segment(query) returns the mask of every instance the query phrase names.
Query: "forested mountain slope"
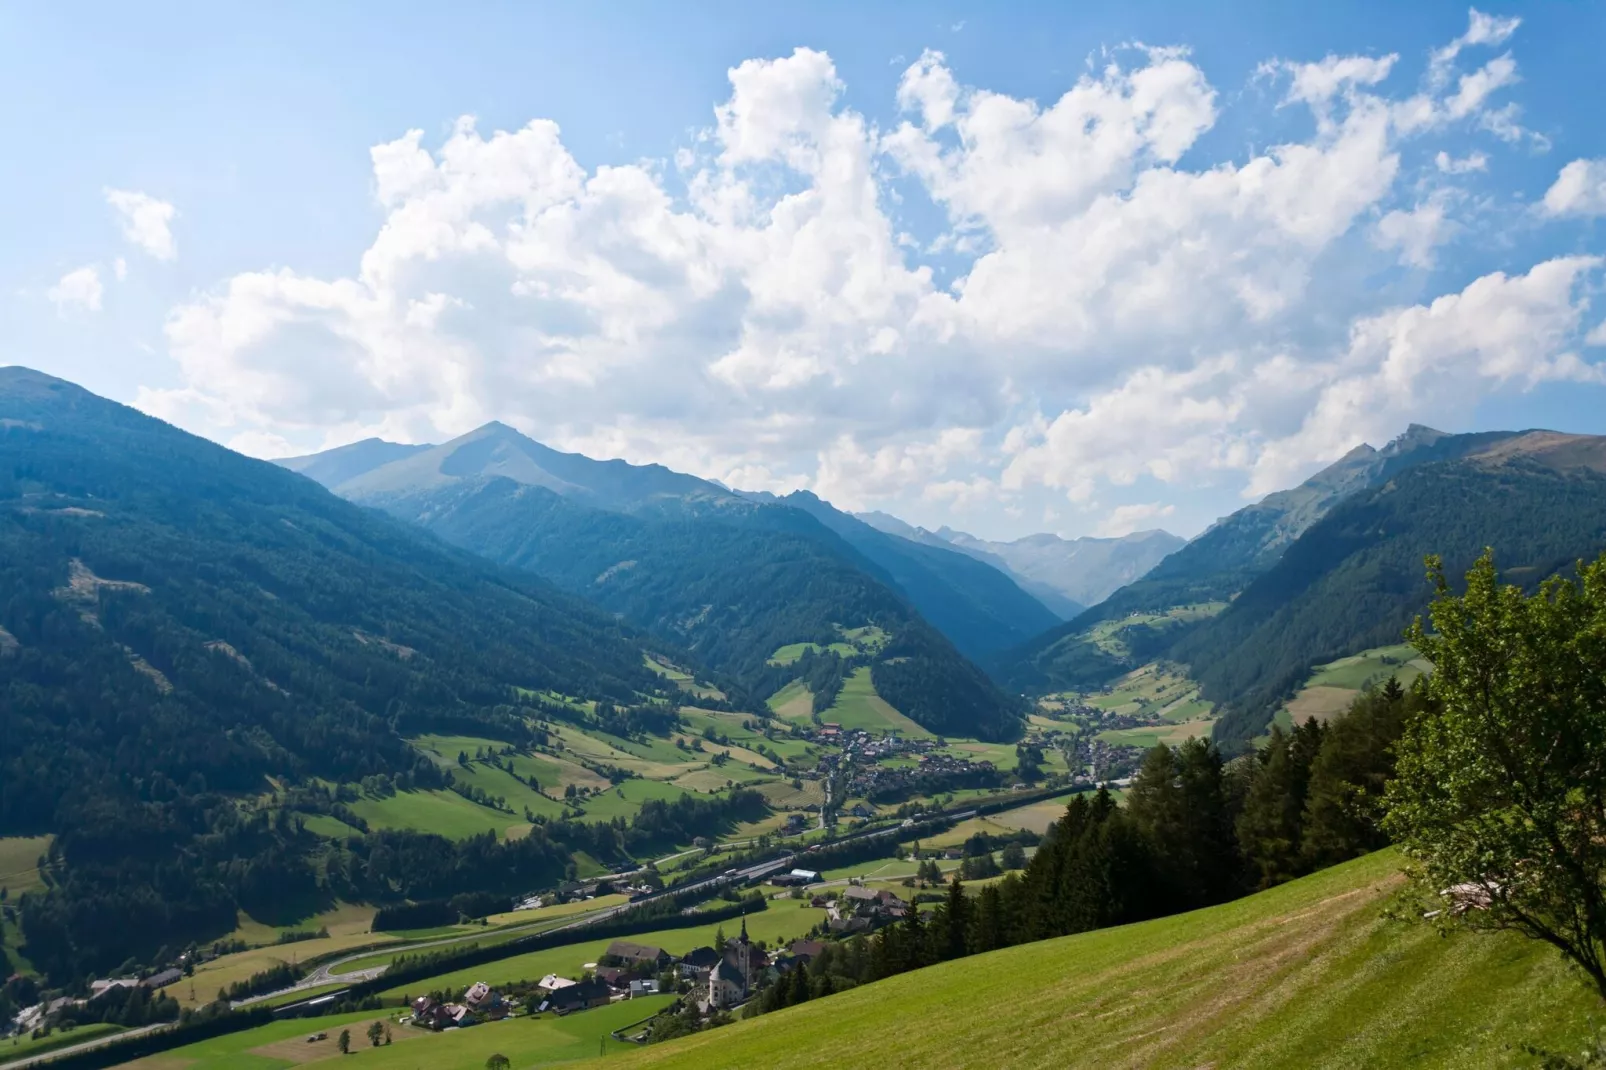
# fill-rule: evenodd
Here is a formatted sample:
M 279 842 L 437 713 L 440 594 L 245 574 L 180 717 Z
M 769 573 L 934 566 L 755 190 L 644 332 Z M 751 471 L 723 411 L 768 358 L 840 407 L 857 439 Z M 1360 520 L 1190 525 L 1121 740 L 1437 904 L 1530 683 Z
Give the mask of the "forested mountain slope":
M 995 677 L 1012 685 L 1033 690 L 1094 686 L 1152 657 L 1164 655 L 1191 622 L 1223 606 L 1278 562 L 1297 539 L 1342 502 L 1413 467 L 1458 458 L 1514 437 L 1516 431 L 1452 435 L 1414 424 L 1406 432 L 1379 450 L 1364 444 L 1294 488 L 1275 493 L 1220 520 L 1139 578 L 1067 623 L 1032 640 L 1017 649 L 987 659 Z M 1107 623 L 1158 617 L 1154 622 L 1122 629 L 1131 654 L 1112 657 L 1107 644 L 1090 643 L 1090 635 L 1109 631 Z
M 451 441 L 325 484 L 346 498 L 416 520 L 430 512 L 432 496 L 446 492 L 456 502 L 463 485 L 503 478 L 520 485 L 544 488 L 575 504 L 633 516 L 695 523 L 709 518 L 763 532 L 787 531 L 819 542 L 823 550 L 895 589 L 965 654 L 972 657 L 1013 646 L 1056 624 L 1059 619 L 1000 570 L 982 565 L 947 547 L 932 547 L 885 535 L 806 492 L 779 499 L 769 494 L 737 494 L 717 484 L 656 465 L 635 466 L 620 460 L 603 461 L 553 450 L 500 423 L 492 423 Z M 561 571 L 571 563 L 556 558 L 557 545 L 549 543 L 540 568 Z M 812 524 L 792 514 L 800 512 L 815 518 Z
M 885 571 L 924 616 L 971 657 L 980 656 L 1011 647 L 1057 625 L 1061 619 L 993 566 L 951 548 L 912 541 L 885 532 L 826 503 L 808 491 L 799 491 L 777 501 L 807 513 Z
M 517 687 L 627 703 L 668 686 L 643 663 L 650 641 L 532 576 L 500 568 L 330 493 L 273 464 L 251 460 L 67 383 L 26 369 L 6 368 L 0 377 L 0 834 L 54 832 L 66 876 L 22 912 L 31 958 L 54 971 L 116 964 L 130 954 L 231 930 L 240 902 L 264 895 L 292 897 L 311 879 L 294 832 L 234 808 L 226 798 L 317 777 L 348 782 L 379 772 L 437 787 L 442 774 L 403 741 L 403 734 L 447 729 L 500 739 L 528 735 Z
M 733 674 L 753 701 L 760 701 L 795 677 L 807 677 L 822 710 L 858 662 L 869 660 L 880 697 L 927 728 L 944 733 L 1006 739 L 1018 733 L 1020 703 L 1003 694 L 920 611 L 932 605 L 959 634 L 970 637 L 1025 636 L 1054 617 L 999 573 L 956 553 L 910 545 L 878 547 L 881 562 L 864 553 L 811 512 L 786 505 L 752 500 L 711 483 L 665 469 L 558 453 L 496 423 L 451 442 L 364 473 L 336 488 L 358 502 L 377 506 L 496 562 L 530 570 L 697 654 L 707 664 Z M 846 630 L 872 626 L 887 634 L 879 651 L 845 658 L 824 649 L 800 661 L 772 665 L 771 656 L 783 646 L 810 642 L 828 648 Z M 820 518 L 844 517 L 812 498 Z M 876 538 L 889 538 L 847 518 Z
M 1225 703 L 1225 716 L 1217 731 L 1226 740 L 1254 736 L 1314 665 L 1366 648 L 1394 643 L 1431 596 L 1422 561 L 1427 553 L 1441 554 L 1450 575 L 1461 576 L 1484 548 L 1492 547 L 1503 576 L 1527 586 L 1606 549 L 1606 438 L 1532 432 L 1503 438 L 1467 458 L 1408 468 L 1381 485 L 1352 496 L 1307 530 L 1270 569 L 1249 584 L 1227 610 L 1183 636 L 1168 655 L 1191 666 L 1206 698 Z

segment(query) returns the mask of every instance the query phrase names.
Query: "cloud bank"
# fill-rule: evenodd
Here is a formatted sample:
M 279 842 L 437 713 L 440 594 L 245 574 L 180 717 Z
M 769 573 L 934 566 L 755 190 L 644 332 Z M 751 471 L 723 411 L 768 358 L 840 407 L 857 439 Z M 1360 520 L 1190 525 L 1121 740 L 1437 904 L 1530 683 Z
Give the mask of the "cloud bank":
M 1280 487 L 1367 439 L 1379 444 L 1411 419 L 1455 423 L 1486 397 L 1552 380 L 1600 381 L 1601 368 L 1579 356 L 1598 260 L 1576 255 L 1486 276 L 1420 303 L 1380 304 L 1354 268 L 1427 272 L 1462 229 L 1460 180 L 1489 168 L 1487 151 L 1538 143 L 1504 93 L 1519 77 L 1507 44 L 1519 24 L 1474 12 L 1465 33 L 1430 55 L 1420 83 L 1393 89 L 1397 56 L 1267 61 L 1257 75 L 1273 112 L 1308 116 L 1307 133 L 1212 163 L 1199 147 L 1221 120 L 1224 97 L 1184 48 L 1120 49 L 1050 102 L 1021 99 L 967 84 L 941 53 L 929 50 L 902 73 L 895 122 L 881 127 L 844 103 L 845 86 L 828 54 L 806 48 L 736 66 L 710 124 L 671 160 L 582 168 L 550 120 L 487 134 L 468 116 L 437 146 L 416 129 L 372 149 L 373 192 L 384 221 L 348 276 L 320 278 L 285 268 L 237 274 L 171 312 L 165 331 L 183 386 L 141 391 L 141 407 L 258 453 L 295 452 L 370 435 L 435 441 L 497 417 L 562 448 L 666 464 L 753 489 L 810 488 L 848 508 L 923 503 L 955 515 L 1069 509 L 1087 531 L 1115 532 L 1167 517 L 1166 490 L 1225 482 L 1252 496 Z M 131 242 L 171 259 L 171 205 L 111 190 Z M 1599 213 L 1598 162 L 1565 169 L 1541 212 Z M 942 222 L 936 234 L 916 234 L 914 204 Z M 1409 147 L 1431 162 L 1409 174 L 1401 156 Z M 1455 151 L 1428 149 L 1454 133 Z

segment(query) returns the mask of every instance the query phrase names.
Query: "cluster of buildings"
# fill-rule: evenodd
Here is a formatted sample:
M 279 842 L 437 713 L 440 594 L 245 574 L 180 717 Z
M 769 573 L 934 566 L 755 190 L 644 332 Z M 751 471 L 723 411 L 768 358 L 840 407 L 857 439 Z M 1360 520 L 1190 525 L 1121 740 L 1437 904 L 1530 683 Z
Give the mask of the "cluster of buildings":
M 505 997 L 482 981 L 473 984 L 466 990 L 460 1002 L 443 1003 L 429 996 L 422 996 L 411 1003 L 413 1025 L 436 1030 L 467 1027 L 483 1021 L 498 1020 L 509 1015 L 519 1004 L 518 1000 Z
M 993 786 L 999 779 L 998 771 L 991 761 L 976 762 L 942 753 L 924 753 L 917 756 L 917 764 L 912 767 L 893 767 L 876 764 L 858 768 L 848 785 L 848 793 L 869 798 L 885 798 L 936 792 L 953 788 Z
M 862 933 L 904 919 L 911 908 L 910 904 L 889 890 L 879 890 L 857 885 L 849 885 L 834 899 L 816 898 L 815 905 L 823 906 L 827 910 L 828 926 L 832 932 L 844 934 Z

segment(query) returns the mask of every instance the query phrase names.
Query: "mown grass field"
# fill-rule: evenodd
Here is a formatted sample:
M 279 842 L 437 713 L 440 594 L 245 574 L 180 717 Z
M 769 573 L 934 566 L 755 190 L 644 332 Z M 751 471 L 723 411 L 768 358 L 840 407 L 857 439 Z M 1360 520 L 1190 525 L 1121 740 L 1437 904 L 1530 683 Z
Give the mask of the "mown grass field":
M 1128 729 L 1111 730 L 1100 733 L 1097 738 L 1109 744 L 1151 748 L 1157 743 L 1164 743 L 1169 746 L 1178 746 L 1190 738 L 1210 739 L 1215 721 L 1212 717 L 1197 720 Z
M 1365 687 L 1381 685 L 1392 674 L 1407 688 L 1419 677 L 1431 669 L 1430 664 L 1418 656 L 1414 648 L 1405 644 L 1370 649 L 1317 667 L 1285 708 L 1288 723 L 1301 723 L 1310 718 L 1325 721 L 1346 711 Z
M 801 680 L 794 680 L 783 687 L 767 700 L 767 704 L 775 715 L 788 721 L 807 724 L 811 721 L 813 696 L 809 688 Z
M 6 889 L 10 897 L 15 898 L 24 892 L 43 887 L 38 868 L 38 859 L 48 851 L 52 836 L 46 835 L 33 837 L 0 837 L 0 888 Z
M 853 671 L 845 682 L 836 700 L 829 709 L 821 714 L 822 721 L 839 723 L 845 729 L 863 729 L 877 733 L 895 729 L 906 738 L 932 738 L 932 734 L 884 701 L 875 691 L 868 666 Z
M 897 977 L 726 1028 L 646 1048 L 609 1061 L 610 1068 L 731 1066 L 816 1067 L 890 1064 L 936 1068 L 968 1067 L 1351 1068 L 1363 1067 L 1494 1068 L 1538 1065 L 1523 1043 L 1576 1053 L 1603 1012 L 1599 1000 L 1549 949 L 1514 935 L 1441 937 L 1421 922 L 1388 920 L 1380 913 L 1400 885 L 1397 854 L 1382 852 L 1237 902 L 1170 918 L 1008 949 Z
M 10 1037 L 0 1041 L 0 1063 L 5 1063 L 79 1044 L 96 1038 L 123 1031 L 123 1027 L 105 1023 L 90 1023 L 67 1030 L 60 1030 L 36 1039 L 30 1036 Z
M 238 926 L 229 938 L 265 945 L 223 956 L 198 965 L 192 978 L 188 978 L 169 989 L 169 994 L 185 1006 L 204 1004 L 215 998 L 218 991 L 278 964 L 291 961 L 304 962 L 314 958 L 398 939 L 395 935 L 370 932 L 375 907 L 341 903 L 331 910 L 305 919 L 293 925 L 279 927 L 264 925 L 241 913 Z M 326 928 L 330 936 L 282 944 L 273 943 L 281 932 L 315 930 Z
M 552 971 L 576 979 L 586 963 L 596 962 L 613 939 L 602 938 L 541 950 L 399 986 L 383 993 L 387 998 L 445 988 L 461 988 L 479 979 L 495 985 L 520 980 L 535 980 Z M 780 900 L 771 903 L 768 909 L 747 916 L 749 937 L 773 944 L 802 937 L 826 915 L 823 909 L 810 908 L 804 901 Z M 661 946 L 678 955 L 697 947 L 712 944 L 719 928 L 734 936 L 741 924 L 737 918 L 714 924 L 651 932 L 629 937 L 633 942 Z
M 511 814 L 474 803 L 449 790 L 422 791 L 398 792 L 387 798 L 363 797 L 349 807 L 373 828 L 399 828 L 434 833 L 453 839 L 462 839 L 492 830 L 502 839 L 510 826 L 526 826 L 520 814 Z
M 623 1002 L 561 1018 L 550 1016 L 512 1019 L 439 1033 L 413 1028 L 372 1012 L 278 1022 L 125 1064 L 128 1070 L 269 1070 L 336 1060 L 341 1067 L 365 1070 L 481 1070 L 493 1052 L 507 1056 L 515 1068 L 540 1067 L 618 1051 L 630 1046 L 613 1040 L 608 1034 L 658 1012 L 672 997 L 656 996 Z M 373 1020 L 389 1025 L 394 1042 L 390 1046 L 371 1047 L 365 1033 Z M 338 1037 L 343 1028 L 351 1033 L 351 1054 L 342 1057 L 338 1049 Z M 309 1044 L 307 1037 L 318 1032 L 327 1033 L 326 1039 Z
M 769 664 L 779 666 L 791 665 L 799 661 L 806 652 L 828 650 L 845 657 L 852 657 L 856 651 L 854 646 L 847 642 L 834 642 L 825 647 L 813 642 L 804 642 L 784 645 L 778 648 L 768 659 Z

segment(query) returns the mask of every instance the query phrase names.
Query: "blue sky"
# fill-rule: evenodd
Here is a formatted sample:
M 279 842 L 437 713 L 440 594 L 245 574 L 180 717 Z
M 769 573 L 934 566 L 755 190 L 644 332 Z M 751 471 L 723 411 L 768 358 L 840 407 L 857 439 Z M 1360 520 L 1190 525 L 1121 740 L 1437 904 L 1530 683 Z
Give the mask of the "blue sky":
M 1045 529 L 1072 535 L 1162 526 L 1187 535 L 1257 495 L 1298 480 L 1362 440 L 1378 445 L 1414 420 L 1456 431 L 1528 425 L 1606 434 L 1606 303 L 1601 300 L 1606 141 L 1602 5 L 1202 5 L 1094 5 L 310 5 L 10 5 L 0 9 L 0 112 L 10 150 L 0 173 L 0 357 L 70 378 L 239 449 L 265 456 L 323 448 L 368 435 L 437 442 L 495 417 L 560 447 L 662 463 L 758 489 L 809 487 L 836 502 L 1002 538 Z

